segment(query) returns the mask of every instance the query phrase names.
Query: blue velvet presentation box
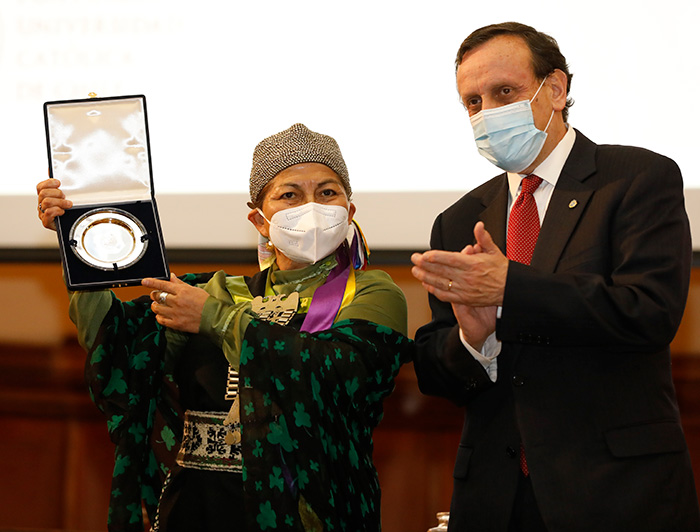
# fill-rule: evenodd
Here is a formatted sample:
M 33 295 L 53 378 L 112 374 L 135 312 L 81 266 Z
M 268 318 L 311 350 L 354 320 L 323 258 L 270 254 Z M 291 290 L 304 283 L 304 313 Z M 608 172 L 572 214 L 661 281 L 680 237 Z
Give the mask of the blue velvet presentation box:
M 154 193 L 145 96 L 138 95 L 45 102 L 44 109 L 50 177 L 61 180 L 61 189 L 74 206 L 56 220 L 60 251 L 66 284 L 69 290 L 91 290 L 136 285 L 145 277 L 169 278 L 169 270 Z

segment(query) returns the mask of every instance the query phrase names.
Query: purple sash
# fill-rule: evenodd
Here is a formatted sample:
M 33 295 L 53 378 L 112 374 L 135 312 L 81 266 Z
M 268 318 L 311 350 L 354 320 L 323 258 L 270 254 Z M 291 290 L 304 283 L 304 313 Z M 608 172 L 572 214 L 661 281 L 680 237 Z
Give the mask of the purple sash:
M 300 330 L 306 332 L 315 332 L 328 329 L 332 326 L 341 305 L 352 266 L 349 261 L 348 254 L 344 246 L 341 247 L 336 254 L 337 265 L 332 269 L 323 285 L 314 292 L 311 304 Z M 353 246 L 357 244 L 353 241 Z

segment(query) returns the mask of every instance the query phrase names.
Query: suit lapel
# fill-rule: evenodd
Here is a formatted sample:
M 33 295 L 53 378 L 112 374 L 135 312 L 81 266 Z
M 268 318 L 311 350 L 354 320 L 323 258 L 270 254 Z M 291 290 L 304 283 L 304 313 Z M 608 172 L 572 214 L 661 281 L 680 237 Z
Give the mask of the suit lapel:
M 571 153 L 565 163 L 549 204 L 540 232 L 533 256 L 531 265 L 541 271 L 548 272 L 554 271 L 569 240 L 577 224 L 594 192 L 593 188 L 585 183 L 586 179 L 595 172 L 595 155 L 596 145 L 576 130 L 577 137 Z
M 506 174 L 502 174 L 500 181 L 500 185 L 495 187 L 487 194 L 482 198 L 482 202 L 485 207 L 481 214 L 480 218 L 484 223 L 486 229 L 491 235 L 495 243 L 502 251 L 505 255 L 506 245 L 506 220 L 508 204 L 508 184 Z

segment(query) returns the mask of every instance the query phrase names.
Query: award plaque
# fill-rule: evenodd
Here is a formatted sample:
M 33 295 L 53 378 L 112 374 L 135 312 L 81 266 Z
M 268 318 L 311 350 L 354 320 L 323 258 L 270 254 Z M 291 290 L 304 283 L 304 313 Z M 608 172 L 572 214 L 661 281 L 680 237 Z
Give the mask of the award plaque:
M 144 277 L 170 278 L 154 193 L 145 97 L 140 95 L 78 100 L 45 102 L 44 109 L 50 176 L 61 181 L 61 189 L 74 206 L 56 220 L 56 224 L 65 280 L 69 290 L 92 290 L 140 284 Z

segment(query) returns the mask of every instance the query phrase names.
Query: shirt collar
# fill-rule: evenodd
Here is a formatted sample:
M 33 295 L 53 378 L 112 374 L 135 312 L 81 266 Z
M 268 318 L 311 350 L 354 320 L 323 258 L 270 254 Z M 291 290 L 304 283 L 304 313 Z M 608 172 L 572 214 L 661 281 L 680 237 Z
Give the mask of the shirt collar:
M 555 187 L 565 163 L 573 147 L 575 141 L 576 135 L 573 127 L 567 126 L 567 132 L 549 155 L 532 173 L 540 177 L 553 187 Z M 518 190 L 523 177 L 530 174 L 507 173 L 511 198 L 517 197 Z

